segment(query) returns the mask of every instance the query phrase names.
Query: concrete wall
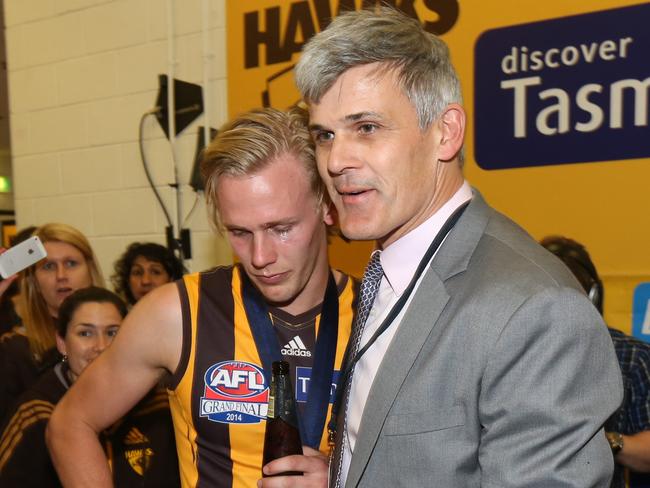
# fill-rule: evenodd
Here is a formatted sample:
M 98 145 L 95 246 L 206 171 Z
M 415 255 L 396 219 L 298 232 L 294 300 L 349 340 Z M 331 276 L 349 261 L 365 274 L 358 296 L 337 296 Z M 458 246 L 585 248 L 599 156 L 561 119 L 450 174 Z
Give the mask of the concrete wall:
M 112 274 L 113 263 L 131 241 L 164 242 L 165 217 L 146 181 L 139 153 L 138 128 L 142 114 L 154 107 L 158 90 L 158 74 L 167 72 L 169 63 L 167 1 L 161 0 L 4 0 L 6 32 L 12 158 L 16 215 L 18 228 L 53 221 L 66 222 L 78 228 L 90 238 L 107 278 Z M 191 229 L 193 259 L 186 264 L 194 271 L 231 261 L 231 253 L 226 243 L 212 232 L 207 222 L 203 195 L 191 216 L 185 219 L 197 196 L 188 185 L 195 151 L 198 126 L 204 124 L 202 115 L 179 136 L 175 151 L 181 188 L 184 227 Z M 173 0 L 174 78 L 203 85 L 202 0 Z M 209 106 L 206 110 L 212 127 L 218 127 L 227 119 L 226 92 L 225 0 L 209 0 Z M 155 117 L 147 117 L 144 126 L 144 149 L 154 181 L 173 218 L 176 214 L 176 193 L 169 185 L 174 179 L 171 147 Z

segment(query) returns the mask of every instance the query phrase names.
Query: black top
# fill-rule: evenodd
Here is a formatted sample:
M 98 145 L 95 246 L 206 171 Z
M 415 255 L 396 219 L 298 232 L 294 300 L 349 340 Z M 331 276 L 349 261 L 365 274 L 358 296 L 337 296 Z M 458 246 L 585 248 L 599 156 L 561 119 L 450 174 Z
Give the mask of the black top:
M 29 341 L 25 335 L 15 332 L 10 332 L 0 336 L 0 426 L 4 425 L 8 420 L 6 416 L 21 394 L 36 383 L 39 377 L 61 360 L 61 354 L 54 348 L 48 350 L 40 360 L 34 357 L 29 347 Z

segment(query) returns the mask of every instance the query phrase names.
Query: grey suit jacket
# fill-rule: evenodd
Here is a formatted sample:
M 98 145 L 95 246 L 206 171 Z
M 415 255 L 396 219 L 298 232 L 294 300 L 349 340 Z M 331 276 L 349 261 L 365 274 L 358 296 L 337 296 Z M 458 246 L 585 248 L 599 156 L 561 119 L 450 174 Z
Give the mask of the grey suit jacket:
M 405 315 L 382 362 L 367 399 L 345 487 L 535 487 L 544 488 L 608 486 L 613 468 L 612 456 L 601 426 L 622 401 L 621 375 L 611 341 L 603 321 L 567 268 L 539 245 L 518 226 L 486 205 L 478 192 L 432 262 Z

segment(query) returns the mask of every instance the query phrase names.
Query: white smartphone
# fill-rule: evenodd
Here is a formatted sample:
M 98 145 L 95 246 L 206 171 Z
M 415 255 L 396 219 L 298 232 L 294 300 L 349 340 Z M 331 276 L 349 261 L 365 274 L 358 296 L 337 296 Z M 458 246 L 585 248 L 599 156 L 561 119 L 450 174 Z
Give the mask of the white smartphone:
M 38 236 L 34 236 L 12 247 L 0 255 L 0 274 L 2 278 L 6 278 L 34 264 L 47 256 L 46 251 Z

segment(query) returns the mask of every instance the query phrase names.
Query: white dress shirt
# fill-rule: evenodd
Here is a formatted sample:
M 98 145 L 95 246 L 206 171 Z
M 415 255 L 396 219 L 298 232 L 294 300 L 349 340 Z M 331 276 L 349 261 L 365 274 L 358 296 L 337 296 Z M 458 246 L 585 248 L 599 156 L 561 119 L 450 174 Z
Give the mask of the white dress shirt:
M 472 191 L 466 180 L 456 193 L 432 216 L 420 225 L 390 245 L 382 251 L 380 259 L 384 274 L 382 278 L 377 296 L 370 311 L 360 342 L 360 349 L 365 345 L 382 323 L 408 286 L 429 246 L 451 215 L 464 203 L 472 198 Z M 342 464 L 340 478 L 344 487 L 368 395 L 377 372 L 384 356 L 398 328 L 414 294 L 412 293 L 405 305 L 392 323 L 366 352 L 357 363 L 354 370 L 348 406 L 348 415 L 343 440 Z M 420 276 L 413 291 L 418 288 L 423 276 Z

